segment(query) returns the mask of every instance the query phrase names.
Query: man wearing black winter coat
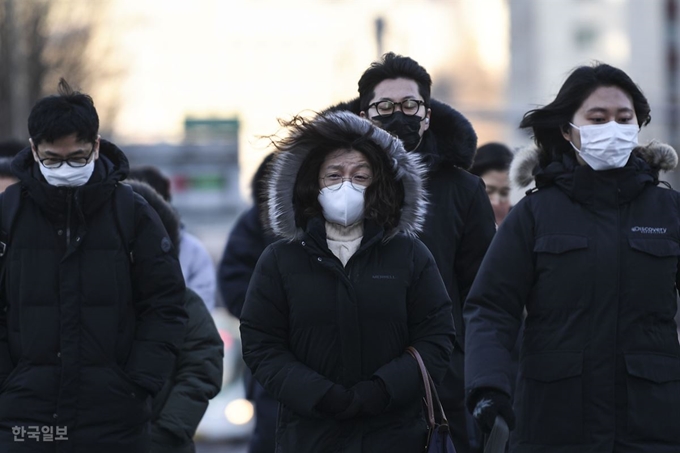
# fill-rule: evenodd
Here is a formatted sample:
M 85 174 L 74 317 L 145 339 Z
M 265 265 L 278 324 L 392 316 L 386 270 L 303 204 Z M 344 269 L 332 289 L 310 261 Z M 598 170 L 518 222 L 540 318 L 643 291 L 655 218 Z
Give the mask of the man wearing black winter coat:
M 430 98 L 431 79 L 426 70 L 411 58 L 390 53 L 384 55 L 382 61 L 373 63 L 364 73 L 358 83 L 360 98 L 333 107 L 328 110 L 349 110 L 372 121 L 401 139 L 407 151 L 419 154 L 427 168 L 427 183 L 429 205 L 423 232 L 418 236 L 432 253 L 453 304 L 453 316 L 457 334 L 455 347 L 447 373 L 437 390 L 447 415 L 458 453 L 469 452 L 467 417 L 464 401 L 463 345 L 464 335 L 462 307 L 486 251 L 495 233 L 494 215 L 482 180 L 466 171 L 472 165 L 477 143 L 477 137 L 469 121 L 448 105 Z
M 21 190 L 18 211 L 8 235 L 0 300 L 0 452 L 147 453 L 149 449 L 149 424 L 152 396 L 158 393 L 172 371 L 178 342 L 182 340 L 186 321 L 183 299 L 185 290 L 181 270 L 167 234 L 154 210 L 140 197 L 124 191 L 119 182 L 127 176 L 129 166 L 125 155 L 114 145 L 98 137 L 99 120 L 91 97 L 74 91 L 62 80 L 58 95 L 43 98 L 32 109 L 28 122 L 31 146 L 20 152 L 12 162 L 12 170 L 20 182 L 2 195 L 6 199 L 10 190 Z M 116 207 L 117 198 L 128 195 L 130 219 L 121 219 Z M 134 243 L 126 243 L 117 225 L 132 225 Z

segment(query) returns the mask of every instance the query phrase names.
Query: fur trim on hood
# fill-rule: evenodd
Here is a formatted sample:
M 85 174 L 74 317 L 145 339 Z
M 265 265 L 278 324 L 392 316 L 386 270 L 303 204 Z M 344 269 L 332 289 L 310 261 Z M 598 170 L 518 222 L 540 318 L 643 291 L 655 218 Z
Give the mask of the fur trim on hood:
M 519 189 L 526 187 L 534 181 L 535 168 L 539 165 L 539 158 L 541 150 L 534 145 L 521 149 L 515 156 L 510 167 L 509 177 L 513 187 Z M 660 171 L 668 171 L 674 169 L 678 163 L 678 155 L 670 145 L 653 140 L 646 145 L 636 147 L 633 151 L 633 154 L 642 159 L 657 173 Z
M 429 134 L 434 138 L 435 144 L 434 150 L 424 152 L 433 154 L 432 159 L 433 163 L 445 163 L 468 170 L 472 166 L 477 146 L 477 136 L 470 122 L 459 112 L 446 104 L 431 98 L 430 102 L 431 114 L 430 128 L 425 132 L 425 136 Z M 359 97 L 347 102 L 342 102 L 327 109 L 326 112 L 337 111 L 350 111 L 358 115 L 360 114 L 360 108 Z M 423 146 L 422 145 L 414 152 L 422 154 Z
M 322 114 L 314 119 L 313 122 L 327 122 L 351 135 L 369 135 L 378 146 L 385 151 L 391 159 L 397 180 L 403 181 L 405 195 L 398 226 L 390 231 L 386 232 L 386 240 L 401 232 L 414 236 L 421 231 L 424 223 L 427 205 L 423 179 L 427 170 L 416 153 L 407 153 L 399 140 L 357 115 L 344 111 L 335 111 Z M 307 142 L 303 145 L 277 152 L 269 168 L 269 177 L 267 183 L 268 199 L 262 212 L 267 214 L 267 225 L 274 235 L 291 240 L 299 239 L 305 231 L 295 225 L 295 215 L 293 201 L 294 187 L 298 172 L 313 146 Z M 291 138 L 296 139 L 294 134 Z

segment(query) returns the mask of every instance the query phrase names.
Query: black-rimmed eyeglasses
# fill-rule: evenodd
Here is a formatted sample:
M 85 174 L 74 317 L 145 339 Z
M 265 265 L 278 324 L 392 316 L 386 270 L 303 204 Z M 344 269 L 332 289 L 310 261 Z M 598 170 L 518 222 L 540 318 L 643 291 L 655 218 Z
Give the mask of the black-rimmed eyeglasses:
M 399 106 L 402 113 L 407 116 L 413 116 L 417 114 L 421 105 L 425 105 L 425 101 L 412 99 L 408 99 L 401 102 L 395 102 L 387 100 L 376 102 L 368 105 L 368 109 L 374 106 L 379 116 L 383 117 L 390 116 L 394 113 L 395 106 Z
M 39 158 L 40 163 L 46 168 L 53 169 L 59 168 L 65 163 L 69 166 L 73 168 L 80 168 L 86 166 L 89 162 L 94 152 L 94 147 L 87 156 L 77 157 L 73 157 L 66 159 L 62 159 L 51 157 L 43 158 Z

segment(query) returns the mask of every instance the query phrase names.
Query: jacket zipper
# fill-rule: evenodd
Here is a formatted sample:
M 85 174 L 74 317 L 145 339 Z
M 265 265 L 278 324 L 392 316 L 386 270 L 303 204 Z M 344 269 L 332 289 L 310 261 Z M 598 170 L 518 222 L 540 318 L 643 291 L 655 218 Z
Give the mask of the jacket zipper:
M 67 189 L 67 208 L 66 231 L 66 240 L 67 250 L 70 245 L 70 237 L 71 233 L 70 228 L 71 219 L 72 197 L 72 193 L 70 189 Z

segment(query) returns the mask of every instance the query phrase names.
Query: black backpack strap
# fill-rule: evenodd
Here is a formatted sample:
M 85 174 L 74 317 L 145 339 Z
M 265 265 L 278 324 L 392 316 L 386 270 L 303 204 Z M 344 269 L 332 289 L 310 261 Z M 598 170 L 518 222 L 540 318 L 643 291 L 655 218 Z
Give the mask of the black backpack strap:
M 118 183 L 114 192 L 114 214 L 119 232 L 123 241 L 126 253 L 129 258 L 131 263 L 134 263 L 134 254 L 135 224 L 134 193 L 132 188 L 128 185 L 123 183 Z
M 20 183 L 16 183 L 9 186 L 4 193 L 0 194 L 0 304 L 5 310 L 5 272 L 7 255 L 10 242 L 11 231 L 19 210 L 22 192 L 22 188 Z
M 3 262 L 2 267 L 4 271 L 4 258 L 7 253 L 10 240 L 11 231 L 20 206 L 22 188 L 20 183 L 16 183 L 8 186 L 4 193 L 0 194 L 0 204 L 2 211 L 0 215 L 0 256 Z

